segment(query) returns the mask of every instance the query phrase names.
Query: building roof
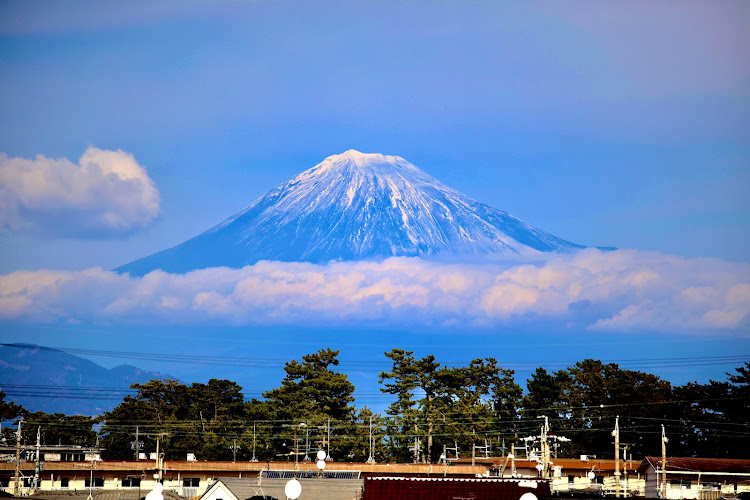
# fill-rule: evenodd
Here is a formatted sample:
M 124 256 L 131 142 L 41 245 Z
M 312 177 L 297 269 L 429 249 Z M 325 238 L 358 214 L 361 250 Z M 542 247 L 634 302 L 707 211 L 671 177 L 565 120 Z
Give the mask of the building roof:
M 289 470 L 294 468 L 294 462 L 277 462 L 185 461 L 165 461 L 162 470 L 167 473 L 174 472 L 201 472 L 209 474 L 256 472 L 263 470 Z M 328 462 L 325 470 L 348 471 L 357 471 L 367 474 L 389 475 L 393 474 L 424 475 L 443 473 L 443 464 L 409 464 Z M 156 470 L 155 462 L 151 460 L 142 460 L 138 461 L 93 461 L 93 472 L 152 472 Z M 46 461 L 43 465 L 43 472 L 65 472 L 69 471 L 86 472 L 92 470 L 92 462 Z M 468 464 L 455 464 L 448 467 L 449 474 L 473 476 L 486 473 L 487 467 L 482 465 L 472 466 Z M 297 465 L 299 470 L 318 471 L 315 462 L 302 462 Z M 0 472 L 14 470 L 15 463 L 0 463 Z M 20 468 L 25 471 L 34 469 L 34 461 L 20 463 Z
M 117 490 L 95 489 L 91 492 L 93 500 L 139 500 L 145 496 L 151 489 L 145 488 L 140 490 L 136 488 L 131 490 Z M 71 491 L 40 491 L 29 497 L 34 500 L 86 500 L 89 494 L 89 490 L 73 490 Z M 185 500 L 180 495 L 170 491 L 164 490 L 162 493 L 165 500 Z
M 340 479 L 298 478 L 302 488 L 300 500 L 324 498 L 328 500 L 349 500 L 356 498 L 363 485 L 363 479 Z M 223 478 L 218 480 L 225 485 L 239 500 L 246 500 L 258 494 L 261 490 L 267 497 L 286 498 L 284 489 L 289 479 L 273 479 L 263 478 L 259 487 L 257 478 Z
M 597 459 L 593 458 L 585 460 L 570 458 L 553 458 L 551 461 L 551 467 L 559 466 L 566 471 L 615 471 L 616 464 L 614 459 Z M 506 457 L 492 457 L 488 458 L 476 458 L 474 463 L 497 468 L 506 463 Z M 641 461 L 629 460 L 620 460 L 620 470 L 635 471 L 641 463 Z M 515 468 L 527 468 L 534 469 L 539 462 L 526 459 L 515 459 Z M 471 464 L 471 458 L 462 458 L 453 462 L 462 465 Z M 508 461 L 507 467 L 511 466 L 510 461 Z
M 741 474 L 745 473 L 750 474 L 750 459 L 703 458 L 689 457 L 667 457 L 667 461 L 666 468 L 668 473 L 672 472 L 676 473 L 681 471 L 688 472 L 719 473 Z M 661 469 L 661 457 L 647 456 L 641 463 L 638 469 L 639 472 L 651 467 L 655 469 Z

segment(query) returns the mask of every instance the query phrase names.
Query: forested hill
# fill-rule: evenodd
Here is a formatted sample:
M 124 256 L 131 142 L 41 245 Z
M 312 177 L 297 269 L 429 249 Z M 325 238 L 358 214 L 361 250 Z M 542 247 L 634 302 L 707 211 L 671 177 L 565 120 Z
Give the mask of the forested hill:
M 633 458 L 661 453 L 661 425 L 667 430 L 670 456 L 690 456 L 742 458 L 750 447 L 750 362 L 735 369 L 724 380 L 675 386 L 653 374 L 619 368 L 617 364 L 588 359 L 552 373 L 540 366 L 525 383 L 525 391 L 515 380 L 513 370 L 503 369 L 494 358 L 474 359 L 465 366 L 443 366 L 434 356 L 414 357 L 413 352 L 395 349 L 385 353 L 390 369 L 379 374 L 380 390 L 390 403 L 383 415 L 354 404 L 354 387 L 347 375 L 338 371 L 338 351 L 323 349 L 286 363 L 280 386 L 263 391 L 261 399 L 247 400 L 238 383 L 216 379 L 187 386 L 175 380 L 154 380 L 133 386 L 132 395 L 125 396 L 115 408 L 102 416 L 98 435 L 93 430 L 94 420 L 29 412 L 2 400 L 6 397 L 0 391 L 0 413 L 5 420 L 25 415 L 24 431 L 34 436 L 39 425 L 46 440 L 92 444 L 98 438 L 106 448 L 105 459 L 125 459 L 134 455 L 130 445 L 138 428 L 146 451 L 154 451 L 150 436 L 163 435 L 162 445 L 168 459 L 179 459 L 192 452 L 203 460 L 246 459 L 275 460 L 288 458 L 296 439 L 303 435 L 315 450 L 330 432 L 330 452 L 336 461 L 365 461 L 371 452 L 377 461 L 411 462 L 415 458 L 414 443 L 421 461 L 435 462 L 444 448 L 457 446 L 464 457 L 474 445 L 491 446 L 493 456 L 507 453 L 512 445 L 533 444 L 545 416 L 549 423 L 549 435 L 557 436 L 555 452 L 564 457 L 586 454 L 610 459 L 614 454 L 610 436 L 618 416 L 621 443 L 629 443 Z M 10 427 L 5 429 L 6 438 L 12 439 Z M 370 434 L 374 440 L 374 449 L 369 450 Z
M 96 415 L 110 410 L 120 403 L 132 384 L 146 382 L 152 379 L 175 378 L 168 375 L 150 371 L 146 371 L 130 365 L 122 365 L 107 369 L 89 360 L 57 349 L 29 344 L 0 344 L 0 387 L 11 396 L 14 402 L 20 404 L 29 411 L 87 415 Z

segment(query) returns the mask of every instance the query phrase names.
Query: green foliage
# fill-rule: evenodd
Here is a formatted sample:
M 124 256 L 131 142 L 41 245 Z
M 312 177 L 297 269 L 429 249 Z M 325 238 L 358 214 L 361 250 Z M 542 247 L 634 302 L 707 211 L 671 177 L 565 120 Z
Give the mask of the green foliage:
M 500 368 L 494 358 L 474 359 L 465 367 L 440 367 L 433 355 L 416 360 L 412 351 L 395 349 L 384 354 L 393 361 L 392 371 L 380 373 L 381 391 L 398 397 L 387 409 L 388 452 L 398 461 L 414 461 L 414 452 L 406 450 L 408 446 L 414 446 L 415 437 L 422 440 L 427 460 L 434 463 L 442 452 L 443 446 L 453 447 L 456 443 L 463 450 L 470 450 L 474 444 L 484 444 L 485 436 L 497 440 L 512 433 L 519 408 L 522 390 L 513 380 L 513 371 Z M 417 392 L 422 397 L 415 399 Z
M 23 407 L 14 403 L 10 401 L 5 401 L 7 394 L 0 390 L 0 421 L 5 421 L 14 419 L 23 413 Z
M 49 414 L 42 412 L 25 413 L 23 428 L 27 444 L 36 444 L 37 429 L 41 428 L 40 436 L 42 445 L 67 445 L 94 446 L 97 441 L 97 433 L 92 429 L 96 421 L 90 417 L 77 415 L 70 416 L 59 413 Z
M 347 375 L 333 371 L 330 367 L 339 365 L 338 355 L 339 351 L 328 349 L 321 349 L 317 353 L 304 355 L 301 363 L 295 360 L 286 363 L 284 370 L 286 374 L 280 386 L 262 394 L 267 401 L 276 422 L 272 429 L 274 436 L 273 448 L 278 455 L 289 457 L 295 451 L 294 440 L 299 438 L 305 432 L 304 427 L 314 428 L 313 435 L 319 434 L 330 418 L 339 435 L 349 428 L 354 415 L 353 398 L 354 386 L 348 379 Z M 347 454 L 347 445 L 345 441 L 332 439 L 332 455 L 336 449 L 341 457 Z
M 264 397 L 279 408 L 278 416 L 291 420 L 308 419 L 319 421 L 329 417 L 336 420 L 349 420 L 354 412 L 352 407 L 354 387 L 348 379 L 347 375 L 332 371 L 329 367 L 340 365 L 337 357 L 340 352 L 329 349 L 321 349 L 317 353 L 305 355 L 302 363 L 295 360 L 288 362 L 284 368 L 286 375 L 280 387 L 264 393 Z
M 126 396 L 121 404 L 104 415 L 101 432 L 106 449 L 105 459 L 130 459 L 136 455 L 132 445 L 137 429 L 140 439 L 144 444 L 142 452 L 154 452 L 156 448 L 156 438 L 160 437 L 160 450 L 167 459 L 185 459 L 187 453 L 191 452 L 205 459 L 230 459 L 232 455 L 231 447 L 234 439 L 240 438 L 244 430 L 244 418 L 245 408 L 240 386 L 231 381 L 212 379 L 206 385 L 197 383 L 189 387 L 174 380 L 153 380 L 143 384 L 135 384 L 131 387 L 136 390 L 136 396 Z
M 711 381 L 707 384 L 689 383 L 675 389 L 675 397 L 679 409 L 670 415 L 671 419 L 678 417 L 680 421 L 667 423 L 666 431 L 672 435 L 670 447 L 682 454 L 709 457 L 744 457 L 750 447 L 750 437 L 747 432 L 750 421 L 750 362 L 735 369 L 737 373 L 733 374 L 727 373 L 727 382 Z
M 458 446 L 462 457 L 470 456 L 472 447 L 490 441 L 497 456 L 499 444 L 521 444 L 520 437 L 539 434 L 542 416 L 549 419 L 552 434 L 567 436 L 571 441 L 556 450 L 560 456 L 593 455 L 606 459 L 614 456 L 611 432 L 619 416 L 620 440 L 635 457 L 660 453 L 660 426 L 665 423 L 669 440 L 668 453 L 673 456 L 742 457 L 750 447 L 750 362 L 738 368 L 723 381 L 695 382 L 676 387 L 652 374 L 620 368 L 617 364 L 588 359 L 552 373 L 540 367 L 529 376 L 526 395 L 515 381 L 513 371 L 500 367 L 493 357 L 473 359 L 467 366 L 443 367 L 434 356 L 414 357 L 413 352 L 396 348 L 384 354 L 393 366 L 379 375 L 381 391 L 394 397 L 384 416 L 376 414 L 367 406 L 357 411 L 353 404 L 354 387 L 346 375 L 337 371 L 339 350 L 323 349 L 286 363 L 280 386 L 264 393 L 264 399 L 243 400 L 242 388 L 233 381 L 213 379 L 188 386 L 173 380 L 155 380 L 131 386 L 136 392 L 102 417 L 99 435 L 107 459 L 133 459 L 136 428 L 143 443 L 142 452 L 155 452 L 157 435 L 160 439 L 160 449 L 168 460 L 183 459 L 190 451 L 203 460 L 232 460 L 249 460 L 253 455 L 260 460 L 294 460 L 295 443 L 302 460 L 306 433 L 311 444 L 310 457 L 325 444 L 328 424 L 332 433 L 329 451 L 334 460 L 365 461 L 370 455 L 371 421 L 375 444 L 372 453 L 377 461 L 410 462 L 414 460 L 413 444 L 420 439 L 420 461 L 436 462 L 444 447 Z M 88 417 L 26 412 L 0 395 L 0 413 L 5 420 L 24 415 L 24 442 L 33 443 L 40 426 L 43 444 L 94 445 L 98 436 L 93 429 L 96 421 Z

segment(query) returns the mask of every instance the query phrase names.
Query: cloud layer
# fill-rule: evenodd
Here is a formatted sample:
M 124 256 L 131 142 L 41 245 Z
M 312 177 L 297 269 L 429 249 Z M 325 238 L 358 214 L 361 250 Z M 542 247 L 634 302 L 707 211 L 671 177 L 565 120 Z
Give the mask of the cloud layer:
M 480 326 L 513 325 L 552 322 L 560 328 L 587 328 L 600 331 L 746 331 L 750 325 L 750 265 L 709 259 L 693 259 L 627 250 L 606 252 L 590 249 L 574 255 L 555 255 L 542 262 L 520 263 L 449 264 L 413 258 L 392 258 L 379 262 L 335 262 L 324 265 L 305 263 L 262 262 L 241 269 L 211 268 L 178 275 L 155 271 L 139 279 L 96 268 L 77 272 L 49 271 L 19 271 L 0 277 L 0 318 L 33 322 L 166 323 L 351 325 L 364 324 L 387 326 L 429 325 Z
M 50 236 L 104 236 L 128 232 L 148 225 L 159 213 L 159 192 L 144 167 L 138 164 L 133 155 L 120 150 L 112 151 L 89 147 L 80 159 L 77 165 L 65 158 L 53 159 L 38 154 L 33 160 L 21 158 L 10 158 L 0 153 L 0 230 L 18 230 L 31 231 Z

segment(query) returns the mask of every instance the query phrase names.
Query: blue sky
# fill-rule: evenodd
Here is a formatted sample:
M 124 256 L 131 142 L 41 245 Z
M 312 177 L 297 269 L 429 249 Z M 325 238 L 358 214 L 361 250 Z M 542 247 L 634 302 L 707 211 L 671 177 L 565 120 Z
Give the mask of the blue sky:
M 380 337 L 381 343 L 368 341 L 348 355 L 359 359 L 393 346 L 395 338 L 428 352 L 432 334 L 454 339 L 435 345 L 435 353 L 447 360 L 459 342 L 479 346 L 455 362 L 486 354 L 483 341 L 499 359 L 528 356 L 528 338 L 561 348 L 540 348 L 539 360 L 578 360 L 582 354 L 614 360 L 645 357 L 643 345 L 653 347 L 654 357 L 749 353 L 745 292 L 750 233 L 750 71 L 747 2 L 701 2 L 297 2 L 261 1 L 3 2 L 0 8 L 0 150 L 6 177 L 1 179 L 0 273 L 18 278 L 18 271 L 78 272 L 97 266 L 107 270 L 181 242 L 233 214 L 270 189 L 330 155 L 350 149 L 400 155 L 448 185 L 572 242 L 651 252 L 631 259 L 631 265 L 667 275 L 674 294 L 696 289 L 724 294 L 721 312 L 737 320 L 691 328 L 672 320 L 650 329 L 634 324 L 604 333 L 547 305 L 479 326 L 462 315 L 458 326 L 402 323 L 404 315 L 325 321 L 311 305 L 314 329 L 304 334 L 328 340 Z M 131 323 L 70 303 L 46 302 L 17 315 L 23 296 L 7 291 L 0 337 L 5 341 L 19 338 L 55 346 L 95 345 L 99 349 L 145 350 Z M 219 334 L 229 343 L 236 335 L 266 356 L 278 349 L 258 341 L 272 327 L 290 357 L 307 351 L 297 332 L 306 321 L 236 325 L 223 316 L 216 325 L 204 317 L 180 323 L 201 346 Z M 79 173 L 82 158 L 109 158 L 115 170 L 151 183 L 153 190 L 130 192 L 127 181 L 105 186 Z M 630 304 L 606 304 L 621 313 L 634 304 L 641 313 L 652 303 L 651 319 L 686 315 L 664 291 L 652 289 Z M 663 375 L 680 379 L 718 377 L 732 366 L 712 365 L 689 373 L 666 370 Z M 173 319 L 145 314 L 140 329 L 177 331 Z M 46 171 L 46 192 L 11 173 Z M 674 256 L 689 260 L 678 274 L 662 273 Z M 26 290 L 49 279 L 48 273 L 24 277 Z M 118 294 L 98 281 L 84 293 Z M 60 168 L 69 172 L 64 185 L 49 181 Z M 427 317 L 440 315 L 432 301 L 420 311 Z M 159 339 L 155 349 L 188 349 Z M 218 356 L 223 348 L 208 346 Z

